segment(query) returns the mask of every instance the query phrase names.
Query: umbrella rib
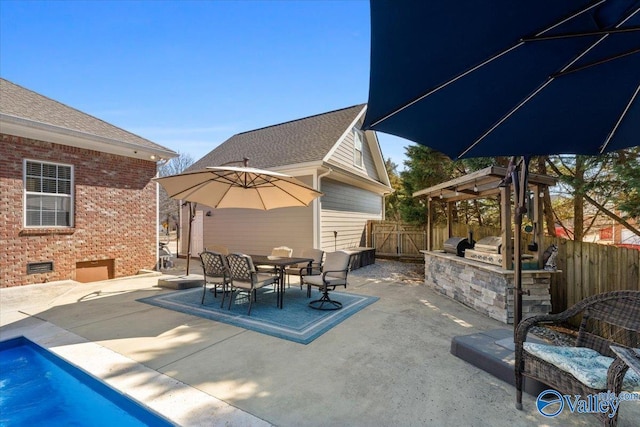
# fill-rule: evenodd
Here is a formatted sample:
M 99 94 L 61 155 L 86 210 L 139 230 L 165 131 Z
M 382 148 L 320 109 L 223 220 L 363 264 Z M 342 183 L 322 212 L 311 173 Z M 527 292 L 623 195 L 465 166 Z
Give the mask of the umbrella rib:
M 550 76 L 546 81 L 514 107 L 506 114 L 473 142 L 468 148 L 458 155 L 458 158 L 462 157 L 470 151 L 485 138 L 520 109 L 525 104 L 539 93 L 552 82 L 554 81 L 554 77 Z M 563 69 L 561 72 L 565 70 L 583 56 L 596 45 L 594 44 Z M 601 40 L 595 43 L 598 44 Z
M 640 47 L 629 51 L 625 52 L 596 61 L 592 62 L 576 68 L 572 69 L 568 69 L 564 71 L 553 74 L 552 73 L 552 77 L 558 77 L 572 73 L 580 71 L 618 59 L 631 55 L 635 54 L 640 53 Z
M 477 65 L 469 69 L 455 77 L 433 88 L 427 92 L 398 108 L 372 123 L 368 128 L 372 128 L 384 121 L 392 117 L 415 104 L 419 102 L 425 98 L 442 89 L 471 73 L 517 48 L 523 45 L 525 42 L 520 42 L 515 45 L 489 58 Z
M 225 198 L 231 189 L 233 187 L 230 185 L 231 186 L 227 187 L 221 196 L 222 197 L 219 197 L 218 201 L 215 206 L 212 207 L 217 208 L 220 204 Z
M 541 31 L 537 33 L 534 37 L 537 38 L 543 34 L 561 25 L 582 14 L 589 11 L 594 8 L 600 6 L 608 0 L 602 0 L 597 2 L 582 9 L 572 14 L 552 25 Z M 521 41 L 526 41 L 524 37 Z
M 257 194 L 261 204 L 262 204 L 262 208 L 265 210 L 267 210 L 267 207 L 264 199 L 259 191 L 256 191 Z
M 216 173 L 214 174 L 216 178 L 212 180 L 219 182 L 220 182 L 228 184 L 231 186 L 237 186 L 238 181 L 240 176 L 237 172 L 233 171 L 233 172 L 224 173 L 224 174 L 220 173 Z M 228 177 L 231 176 L 231 178 Z
M 287 194 L 294 199 L 306 206 L 308 206 L 309 205 L 293 194 L 283 188 L 279 186 L 274 183 L 274 186 L 278 188 L 282 191 Z M 277 180 L 279 181 L 283 181 L 284 180 Z M 289 181 L 284 181 L 286 182 L 288 182 Z
M 461 157 L 470 151 L 485 138 L 514 114 L 531 99 L 539 93 L 552 82 L 554 81 L 554 77 L 550 76 L 546 81 L 514 107 L 479 137 L 465 150 L 457 157 Z M 561 72 L 565 70 L 578 60 L 603 39 L 601 39 L 567 65 Z
M 522 38 L 518 43 L 500 52 L 449 80 L 444 82 L 428 91 L 422 95 L 395 109 L 366 127 L 370 129 L 381 123 L 435 93 L 473 72 L 479 69 L 510 52 L 524 45 L 526 43 Z M 608 0 L 602 0 L 578 11 L 537 33 L 536 37 L 547 32 L 560 25 L 606 2 Z
M 607 30 L 585 32 L 575 33 L 567 33 L 554 35 L 544 36 L 540 36 L 538 35 L 531 37 L 522 38 L 521 41 L 527 42 L 538 41 L 542 41 L 562 39 L 571 38 L 591 36 L 600 35 L 621 33 L 634 32 L 640 31 L 640 27 L 636 26 L 631 26 L 633 27 L 619 28 Z
M 568 64 L 562 68 L 559 72 L 552 75 L 545 82 L 529 95 L 525 98 L 493 125 L 479 137 L 465 150 L 458 156 L 460 158 L 470 151 L 485 138 L 520 109 L 525 104 L 539 93 L 552 82 L 555 80 L 556 76 L 567 74 L 567 70 L 604 40 L 608 37 L 609 34 L 604 34 L 596 41 Z M 616 25 L 616 28 L 621 26 L 628 20 L 632 18 L 639 10 L 636 10 Z M 579 14 L 579 13 L 569 18 L 565 19 L 565 21 Z M 572 70 L 573 71 L 577 71 L 580 69 Z
M 640 92 L 640 86 L 639 84 L 635 92 L 616 123 L 603 144 L 600 150 L 601 155 L 604 152 L 610 142 L 617 131 L 621 123 L 631 107 L 631 106 L 638 96 Z
M 270 182 L 267 178 L 261 175 L 257 174 L 253 174 L 253 175 L 248 181 L 247 179 L 247 175 L 249 174 L 245 174 L 244 179 L 244 187 L 247 188 L 257 188 L 261 186 L 262 185 L 261 183 L 257 183 L 258 179 L 263 179 L 266 183 Z
M 637 48 L 630 51 L 620 53 L 620 54 L 608 57 L 598 61 L 595 61 L 573 69 L 569 69 L 574 62 L 559 72 L 552 75 L 552 77 L 556 77 L 574 72 L 579 71 L 614 60 L 640 52 L 640 48 Z M 637 8 L 626 17 L 621 20 L 615 27 L 615 29 L 619 29 L 625 23 L 635 15 L 640 12 L 640 8 Z M 603 33 L 602 37 L 591 46 L 585 53 L 602 41 L 614 31 L 608 31 Z M 631 27 L 639 30 L 640 30 L 640 27 Z
M 509 118 L 518 110 L 547 86 L 553 81 L 553 78 L 549 78 L 549 79 L 524 99 L 517 105 L 513 108 L 479 137 L 466 149 L 460 154 L 456 157 L 461 158 L 470 151 L 485 138 Z
M 203 182 L 201 182 L 181 190 L 170 195 L 169 196 L 170 198 L 174 198 L 178 195 L 187 192 L 191 192 L 191 190 L 198 189 L 201 185 L 202 187 Z M 184 200 L 186 195 L 183 194 L 182 196 L 179 196 L 179 198 Z

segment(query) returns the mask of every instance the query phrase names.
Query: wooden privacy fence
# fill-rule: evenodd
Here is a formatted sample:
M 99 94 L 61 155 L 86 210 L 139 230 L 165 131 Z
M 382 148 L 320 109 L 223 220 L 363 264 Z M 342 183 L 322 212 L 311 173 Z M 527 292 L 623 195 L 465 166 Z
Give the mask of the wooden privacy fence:
M 571 306 L 589 296 L 609 291 L 620 290 L 640 290 L 640 250 L 593 243 L 579 242 L 549 237 L 545 237 L 543 249 L 555 242 L 558 246 L 558 253 L 557 262 L 559 273 L 552 275 L 551 288 L 552 312 L 559 312 Z
M 542 251 L 555 242 L 558 246 L 558 255 L 556 260 L 559 272 L 552 275 L 551 286 L 552 312 L 557 313 L 592 295 L 613 290 L 640 290 L 640 250 L 547 237 L 540 247 Z M 425 227 L 390 221 L 369 221 L 367 228 L 367 242 L 376 249 L 376 256 L 423 259 L 420 250 L 426 250 L 427 233 Z M 469 227 L 463 224 L 453 224 L 453 236 L 467 236 L 470 228 L 476 241 L 484 237 L 500 235 L 500 230 L 490 227 Z M 446 226 L 434 228 L 434 250 L 441 250 L 446 237 Z M 531 237 L 524 234 L 522 244 L 525 249 Z
M 412 225 L 399 222 L 385 221 L 368 221 L 367 231 L 369 235 L 367 239 L 376 250 L 376 255 L 396 257 L 414 257 L 418 258 L 422 257 L 420 250 L 426 249 L 426 227 Z
M 376 250 L 376 255 L 391 257 L 410 258 L 422 258 L 421 250 L 427 250 L 427 234 L 426 227 L 391 221 L 377 221 L 371 220 L 368 224 L 367 230 L 368 234 L 367 239 Z M 473 232 L 473 239 L 476 241 L 484 237 L 500 235 L 500 230 L 493 227 L 486 227 L 470 226 L 463 224 L 453 224 L 453 236 L 468 236 L 469 230 Z M 435 251 L 443 249 L 443 244 L 447 237 L 447 230 L 445 226 L 433 228 L 433 242 Z

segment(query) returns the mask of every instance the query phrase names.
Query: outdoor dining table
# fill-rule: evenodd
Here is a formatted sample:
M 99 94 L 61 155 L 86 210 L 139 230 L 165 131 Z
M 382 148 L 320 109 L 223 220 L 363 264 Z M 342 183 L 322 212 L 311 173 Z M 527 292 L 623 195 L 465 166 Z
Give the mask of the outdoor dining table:
M 263 255 L 249 255 L 252 259 L 253 263 L 256 267 L 263 266 L 275 266 L 278 274 L 278 286 L 276 287 L 277 301 L 277 307 L 281 309 L 283 308 L 284 291 L 284 274 L 286 267 L 294 265 L 306 263 L 310 264 L 314 261 L 313 258 L 295 257 L 279 257 Z

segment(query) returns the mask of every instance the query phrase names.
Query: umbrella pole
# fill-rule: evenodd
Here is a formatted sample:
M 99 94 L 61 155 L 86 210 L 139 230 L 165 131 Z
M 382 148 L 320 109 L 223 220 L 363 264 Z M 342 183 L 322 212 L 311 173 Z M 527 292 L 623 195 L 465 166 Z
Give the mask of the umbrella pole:
M 186 271 L 186 275 L 189 275 L 190 268 L 191 250 L 192 224 L 195 214 L 195 205 L 192 206 L 192 202 L 188 202 L 189 216 L 188 238 L 187 247 L 187 258 Z
M 516 206 L 514 241 L 514 280 L 515 284 L 514 291 L 514 341 L 515 343 L 516 331 L 522 317 L 522 272 L 520 240 L 521 238 L 522 214 L 519 206 Z
M 518 179 L 517 186 L 514 181 L 516 207 L 515 208 L 514 253 L 514 343 L 515 341 L 517 327 L 522 319 L 522 296 L 524 292 L 522 290 L 522 259 L 521 240 L 522 222 L 523 216 L 527 210 L 525 200 L 527 194 L 528 180 L 529 156 L 524 156 L 518 172 Z

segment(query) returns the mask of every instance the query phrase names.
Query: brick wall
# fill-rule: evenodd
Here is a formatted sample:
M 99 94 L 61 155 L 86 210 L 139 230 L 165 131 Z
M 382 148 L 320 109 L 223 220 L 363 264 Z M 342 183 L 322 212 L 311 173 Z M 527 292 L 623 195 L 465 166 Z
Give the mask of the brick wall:
M 513 324 L 514 314 L 514 307 L 513 290 L 515 285 L 513 271 L 506 271 L 498 267 L 438 252 L 423 251 L 425 261 L 425 284 L 437 291 L 450 297 L 492 318 L 508 324 Z M 548 314 L 551 309 L 550 284 L 551 280 L 551 273 L 546 271 L 538 270 L 522 271 L 522 289 L 531 293 L 522 297 L 522 319 L 539 314 Z
M 156 184 L 150 180 L 155 176 L 156 166 L 155 162 L 113 155 L 84 149 L 0 134 L 0 242 L 0 287 L 5 287 L 69 279 L 75 279 L 76 262 L 114 259 L 114 277 L 135 275 L 139 270 L 154 268 L 156 260 Z M 38 161 L 48 161 L 72 165 L 74 169 L 74 227 L 70 229 L 26 229 L 23 225 L 23 162 L 25 158 Z M 27 275 L 27 262 L 54 261 L 54 272 Z

